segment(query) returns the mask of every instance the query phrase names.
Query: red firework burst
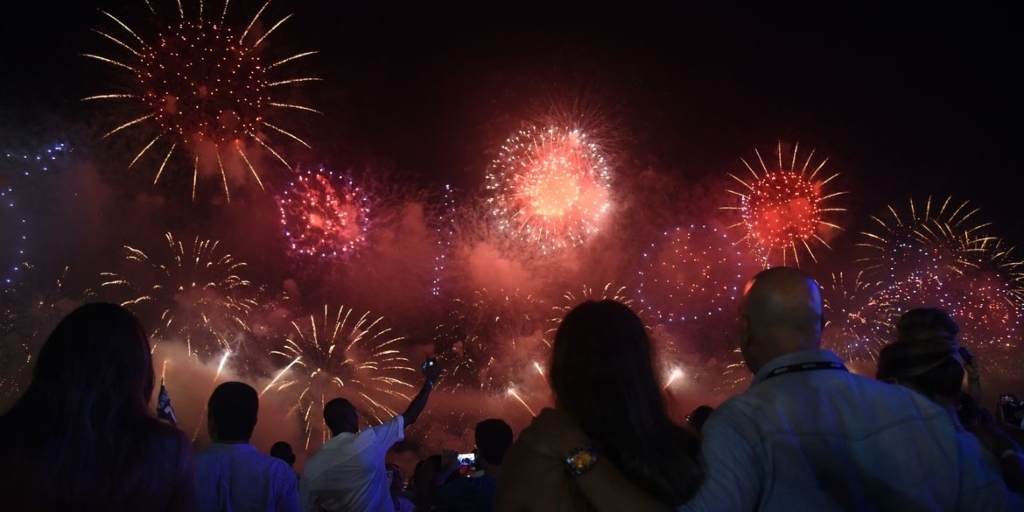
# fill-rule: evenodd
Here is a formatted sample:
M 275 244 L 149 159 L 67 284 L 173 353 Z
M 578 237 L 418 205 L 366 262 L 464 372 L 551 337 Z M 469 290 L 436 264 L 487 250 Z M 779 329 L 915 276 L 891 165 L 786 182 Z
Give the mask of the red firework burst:
M 159 142 L 169 147 L 158 168 L 154 182 L 158 182 L 176 147 L 185 147 L 193 155 L 192 197 L 194 201 L 199 174 L 219 175 L 226 197 L 230 201 L 229 170 L 237 168 L 240 172 L 231 171 L 232 180 L 244 179 L 247 170 L 263 188 L 262 181 L 247 152 L 246 145 L 252 143 L 260 146 L 290 168 L 283 158 L 265 142 L 267 128 L 309 147 L 301 138 L 267 121 L 275 110 L 285 109 L 318 112 L 310 107 L 274 100 L 279 86 L 318 79 L 310 77 L 278 77 L 279 66 L 316 52 L 300 53 L 269 64 L 263 61 L 261 45 L 290 15 L 282 19 L 260 36 L 252 29 L 270 2 L 264 4 L 242 31 L 226 25 L 228 0 L 217 20 L 203 19 L 204 2 L 200 0 L 196 18 L 190 19 L 178 1 L 178 23 L 161 24 L 154 36 L 147 38 L 110 13 L 100 11 L 116 24 L 115 30 L 95 29 L 96 33 L 116 45 L 121 56 L 82 55 L 131 72 L 133 77 L 123 91 L 89 96 L 84 100 L 120 100 L 132 104 L 135 110 L 132 118 L 109 131 L 104 138 L 132 127 L 148 129 L 156 134 L 136 155 L 128 166 L 132 167 Z M 158 16 L 149 0 L 146 4 L 152 15 Z
M 602 150 L 579 129 L 552 127 L 544 129 L 526 129 L 508 139 L 488 171 L 486 188 L 492 195 L 488 200 L 490 213 L 502 235 L 513 241 L 523 241 L 539 248 L 542 253 L 570 246 L 578 246 L 599 230 L 610 207 L 610 169 Z
M 811 164 L 814 153 L 813 149 L 800 167 L 797 161 L 798 145 L 794 146 L 791 160 L 787 165 L 783 160 L 784 152 L 780 141 L 778 148 L 778 169 L 769 171 L 759 151 L 755 150 L 762 172 L 758 172 L 745 160 L 741 159 L 754 178 L 750 183 L 730 173 L 733 178 L 745 187 L 746 191 L 729 191 L 740 197 L 740 206 L 725 208 L 741 210 L 748 239 L 755 252 L 765 265 L 771 264 L 773 252 L 780 252 L 785 265 L 790 254 L 795 264 L 799 265 L 799 247 L 803 247 L 812 259 L 817 261 L 810 244 L 815 241 L 829 248 L 826 240 L 821 235 L 828 228 L 842 229 L 837 225 L 824 219 L 828 212 L 844 211 L 843 208 L 828 207 L 825 202 L 847 192 L 825 193 L 825 186 L 839 174 L 835 174 L 822 179 L 818 175 L 827 162 L 827 158 L 811 170 Z
M 370 199 L 368 193 L 355 185 L 350 177 L 335 177 L 334 173 L 321 169 L 300 174 L 276 199 L 280 210 L 282 227 L 287 238 L 290 251 L 296 254 L 334 258 L 350 256 L 366 245 L 370 219 Z

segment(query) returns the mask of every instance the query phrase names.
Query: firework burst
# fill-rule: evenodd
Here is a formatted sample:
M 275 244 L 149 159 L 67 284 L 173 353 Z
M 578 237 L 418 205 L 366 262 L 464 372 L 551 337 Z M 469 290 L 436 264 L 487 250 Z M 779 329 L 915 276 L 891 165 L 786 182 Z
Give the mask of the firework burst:
M 509 139 L 501 148 L 498 158 L 491 164 L 486 177 L 486 189 L 490 195 L 487 202 L 491 217 L 502 237 L 514 243 L 522 242 L 544 253 L 581 244 L 600 230 L 610 209 L 611 171 L 601 148 L 579 129 L 552 127 L 524 129 Z
M 265 2 L 241 31 L 228 24 L 229 0 L 225 0 L 220 12 L 204 12 L 205 0 L 199 0 L 197 12 L 189 16 L 179 0 L 176 21 L 164 23 L 149 0 L 144 0 L 158 26 L 155 34 L 148 38 L 111 13 L 101 11 L 111 26 L 93 30 L 114 47 L 111 56 L 88 53 L 82 55 L 130 73 L 131 79 L 121 90 L 90 96 L 83 100 L 117 101 L 127 105 L 133 113 L 129 119 L 106 133 L 104 138 L 128 129 L 146 129 L 148 141 L 128 164 L 129 169 L 153 148 L 167 148 L 155 175 L 154 184 L 158 182 L 176 148 L 185 148 L 192 158 L 192 200 L 196 195 L 196 187 L 200 174 L 220 177 L 226 199 L 230 200 L 229 169 L 238 169 L 235 180 L 243 180 L 248 173 L 263 189 L 263 184 L 247 148 L 261 147 L 290 169 L 288 163 L 266 142 L 268 130 L 309 147 L 305 141 L 268 120 L 281 111 L 319 112 L 311 108 L 283 100 L 281 90 L 286 86 L 320 79 L 288 74 L 289 63 L 316 52 L 303 52 L 268 64 L 263 58 L 266 38 L 292 16 L 286 16 L 260 35 L 255 28 L 271 0 Z
M 754 178 L 747 181 L 733 174 L 728 174 L 746 189 L 741 191 L 728 190 L 740 198 L 740 206 L 724 208 L 740 210 L 747 233 L 746 238 L 766 267 L 772 262 L 774 253 L 780 253 L 783 265 L 791 255 L 794 264 L 799 265 L 799 255 L 801 247 L 816 261 L 811 244 L 816 242 L 830 249 L 827 242 L 822 236 L 827 229 L 842 229 L 825 218 L 830 212 L 846 211 L 842 208 L 828 207 L 827 202 L 847 192 L 826 193 L 825 188 L 838 174 L 822 177 L 818 176 L 826 164 L 827 159 L 812 167 L 813 149 L 801 165 L 797 162 L 797 157 L 799 145 L 795 145 L 789 162 L 784 162 L 784 153 L 781 141 L 778 145 L 778 168 L 770 171 L 759 151 L 755 150 L 760 166 L 759 172 L 744 159 L 740 159 Z
M 407 358 L 401 355 L 398 343 L 406 338 L 394 335 L 391 328 L 383 326 L 383 317 L 374 318 L 369 312 L 358 315 L 350 308 L 340 307 L 335 311 L 325 305 L 322 315 L 316 314 L 293 322 L 293 332 L 286 338 L 283 346 L 271 351 L 271 355 L 288 361 L 284 367 L 264 390 L 298 390 L 297 410 L 306 436 L 305 446 L 307 451 L 317 448 L 331 436 L 323 423 L 322 412 L 327 402 L 339 396 L 349 399 L 364 418 L 372 418 L 380 424 L 398 413 L 394 408 L 398 399 L 407 404 L 409 397 L 406 392 L 413 389 L 407 378 L 417 374 Z
M 863 279 L 863 272 L 851 278 L 840 272 L 831 274 L 831 281 L 823 290 L 823 305 L 826 321 L 822 334 L 822 347 L 837 353 L 846 362 L 876 361 L 879 350 L 885 342 L 877 337 L 864 313 L 864 309 L 867 305 L 872 293 L 872 285 Z
M 155 258 L 137 248 L 125 246 L 127 267 L 125 273 L 103 272 L 103 287 L 119 290 L 130 297 L 120 303 L 138 313 L 146 325 L 157 325 L 152 334 L 155 342 L 179 340 L 186 344 L 191 355 L 203 358 L 217 357 L 227 351 L 238 352 L 244 349 L 244 343 L 251 331 L 248 324 L 248 315 L 257 305 L 256 290 L 249 281 L 238 274 L 247 265 L 220 250 L 219 241 L 196 238 L 188 244 L 177 240 L 169 232 L 165 236 L 167 250 Z
M 448 315 L 450 321 L 439 324 L 435 329 L 434 343 L 439 347 L 439 357 L 451 370 L 447 378 L 454 384 L 449 388 L 453 391 L 463 386 L 492 391 L 505 390 L 510 382 L 538 370 L 534 363 L 546 363 L 545 350 L 548 345 L 543 336 L 546 308 L 543 301 L 532 295 L 524 295 L 516 291 L 498 290 L 494 292 L 484 289 L 474 292 L 470 299 L 453 299 Z
M 351 177 L 339 176 L 322 168 L 316 171 L 307 171 L 299 174 L 277 198 L 283 230 L 288 242 L 288 248 L 294 254 L 322 257 L 326 258 L 347 257 L 355 253 L 367 243 L 367 234 L 370 224 L 371 201 L 368 193 L 355 185 Z
M 863 259 L 869 271 L 879 282 L 864 312 L 877 338 L 886 342 L 894 339 L 896 322 L 901 314 L 915 307 L 938 307 L 947 311 L 960 325 L 960 339 L 965 345 L 982 350 L 1004 350 L 1018 347 L 1024 319 L 1024 302 L 1021 294 L 1022 264 L 1001 240 L 983 233 L 989 224 L 976 221 L 978 209 L 970 207 L 968 202 L 955 202 L 950 198 L 934 202 L 930 198 L 923 203 L 909 202 L 909 214 L 890 206 L 887 216 L 872 218 L 882 228 L 875 232 L 865 232 L 861 246 L 871 254 Z

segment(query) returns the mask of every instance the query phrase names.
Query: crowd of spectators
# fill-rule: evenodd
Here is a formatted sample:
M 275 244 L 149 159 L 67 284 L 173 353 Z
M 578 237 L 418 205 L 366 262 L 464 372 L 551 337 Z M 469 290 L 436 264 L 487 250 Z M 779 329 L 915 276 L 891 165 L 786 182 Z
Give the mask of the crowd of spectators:
M 461 512 L 706 510 L 711 511 L 1024 511 L 1024 404 L 1015 394 L 1002 394 L 991 409 L 984 407 L 980 363 L 958 340 L 959 324 L 941 308 L 917 308 L 902 313 L 892 340 L 880 350 L 875 377 L 852 374 L 837 355 L 820 347 L 824 322 L 821 289 L 813 277 L 796 268 L 776 267 L 757 273 L 745 286 L 738 310 L 736 344 L 754 378 L 748 389 L 715 405 L 698 405 L 680 425 L 674 421 L 654 372 L 654 354 L 646 325 L 626 304 L 612 300 L 585 300 L 566 314 L 555 334 L 548 375 L 555 407 L 543 409 L 518 436 L 503 418 L 479 418 L 473 427 L 474 446 L 470 454 L 447 450 L 425 456 L 408 476 L 388 456 L 424 412 L 443 369 L 433 357 L 422 363 L 422 383 L 404 411 L 371 426 L 351 402 L 341 396 L 327 401 L 321 415 L 332 436 L 296 471 L 296 454 L 286 441 L 275 443 L 265 455 L 250 442 L 257 425 L 259 394 L 247 382 L 220 383 L 207 399 L 207 428 L 211 443 L 197 453 L 166 412 L 168 401 L 152 405 L 155 381 L 149 339 L 136 317 L 121 305 L 87 303 L 68 314 L 49 335 L 38 356 L 31 384 L 10 410 L 0 416 L 0 509 L 22 511 L 244 511 Z

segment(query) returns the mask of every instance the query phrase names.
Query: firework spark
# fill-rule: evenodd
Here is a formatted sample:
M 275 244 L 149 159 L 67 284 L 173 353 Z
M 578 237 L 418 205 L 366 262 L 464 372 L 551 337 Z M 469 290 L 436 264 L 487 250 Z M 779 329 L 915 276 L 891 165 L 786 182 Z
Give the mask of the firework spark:
M 864 314 L 864 309 L 867 305 L 872 293 L 872 285 L 863 279 L 863 272 L 851 278 L 840 272 L 831 274 L 831 282 L 823 289 L 823 305 L 826 321 L 822 334 L 822 347 L 837 353 L 844 361 L 851 362 L 867 361 L 874 362 L 877 358 L 878 352 L 884 342 L 874 335 L 869 320 Z
M 471 299 L 453 299 L 448 316 L 450 320 L 435 327 L 435 344 L 439 347 L 438 356 L 451 371 L 448 377 L 454 385 L 450 388 L 453 392 L 461 386 L 469 386 L 484 390 L 497 391 L 506 387 L 512 378 L 523 376 L 534 360 L 548 360 L 536 351 L 548 346 L 543 339 L 544 303 L 536 297 L 513 291 L 480 289 L 474 292 Z
M 514 243 L 524 242 L 546 253 L 565 247 L 578 246 L 600 230 L 610 209 L 611 171 L 601 148 L 579 129 L 552 127 L 524 129 L 506 141 L 487 173 L 486 188 L 491 195 L 487 201 L 491 216 L 502 236 Z
M 0 278 L 5 285 L 12 285 L 20 271 L 25 265 L 28 254 L 29 236 L 32 230 L 24 209 L 25 202 L 18 199 L 19 191 L 27 180 L 38 174 L 48 172 L 55 163 L 71 149 L 63 143 L 54 143 L 38 151 L 30 152 L 7 150 L 0 153 L 0 211 Z
M 18 395 L 27 383 L 33 361 L 46 338 L 62 318 L 82 301 L 92 297 L 89 291 L 74 299 L 65 286 L 70 271 L 66 266 L 55 279 L 41 274 L 37 268 L 25 263 L 20 266 L 19 274 L 23 277 L 16 283 L 0 290 L 0 396 L 14 397 Z
M 745 282 L 758 268 L 747 252 L 740 249 L 738 242 L 727 230 L 705 225 L 692 224 L 664 232 L 644 254 L 644 263 L 638 275 L 640 303 L 651 310 L 657 320 L 670 323 L 698 322 L 731 311 Z
M 327 258 L 346 257 L 355 253 L 367 243 L 367 234 L 370 224 L 371 199 L 366 191 L 355 185 L 350 177 L 338 176 L 322 169 L 300 173 L 276 199 L 280 211 L 282 226 L 291 252 L 295 254 L 317 256 Z
M 846 210 L 841 208 L 827 206 L 827 202 L 847 192 L 825 193 L 824 188 L 839 174 L 833 174 L 824 178 L 818 177 L 828 160 L 823 160 L 812 169 L 813 149 L 801 165 L 797 163 L 798 145 L 794 146 L 791 160 L 784 163 L 784 153 L 781 141 L 778 145 L 778 169 L 769 170 L 760 153 L 755 149 L 761 171 L 757 171 L 744 159 L 740 159 L 752 175 L 754 180 L 748 182 L 733 174 L 728 174 L 744 187 L 744 191 L 728 191 L 740 197 L 740 206 L 723 208 L 741 210 L 747 233 L 746 238 L 766 267 L 770 264 L 775 252 L 781 253 L 782 261 L 785 265 L 790 254 L 795 264 L 799 265 L 799 247 L 803 247 L 812 259 L 817 261 L 810 243 L 815 242 L 831 249 L 822 235 L 828 228 L 841 229 L 838 225 L 826 220 L 826 214 Z
M 447 183 L 444 187 L 444 192 L 440 211 L 435 214 L 432 224 L 437 234 L 437 252 L 433 272 L 434 276 L 431 287 L 431 295 L 437 297 L 441 295 L 442 289 L 442 282 L 446 277 L 449 271 L 446 270 L 453 251 L 457 218 L 457 212 L 455 200 L 456 192 Z
M 133 310 L 143 318 L 144 325 L 157 325 L 152 335 L 155 342 L 173 340 L 184 341 L 191 356 L 210 357 L 228 350 L 236 352 L 244 348 L 244 342 L 251 330 L 248 324 L 248 315 L 258 304 L 255 298 L 255 290 L 249 281 L 237 274 L 247 266 L 229 254 L 222 253 L 218 241 L 196 238 L 189 244 L 176 240 L 171 233 L 166 233 L 167 251 L 154 258 L 137 248 L 125 246 L 127 268 L 125 273 L 104 272 L 102 286 L 121 290 L 131 295 L 120 304 Z
M 315 53 L 303 52 L 268 64 L 263 59 L 266 38 L 292 15 L 286 16 L 260 36 L 254 28 L 269 4 L 267 0 L 242 31 L 226 23 L 229 0 L 225 0 L 223 11 L 212 19 L 204 16 L 204 0 L 199 0 L 197 16 L 188 16 L 179 0 L 176 21 L 163 22 L 151 3 L 144 0 L 159 27 L 150 38 L 109 12 L 101 11 L 111 26 L 93 29 L 115 50 L 110 56 L 88 53 L 82 55 L 131 74 L 130 82 L 121 90 L 89 96 L 83 100 L 117 101 L 128 105 L 135 111 L 128 119 L 105 134 L 104 138 L 130 128 L 147 130 L 149 140 L 128 164 L 129 169 L 155 147 L 168 148 L 156 172 L 154 184 L 158 182 L 176 148 L 185 148 L 193 155 L 192 196 L 194 201 L 199 174 L 219 176 L 226 198 L 231 201 L 227 165 L 239 169 L 238 176 L 251 175 L 262 189 L 263 184 L 247 148 L 259 146 L 290 169 L 286 161 L 266 142 L 268 130 L 309 147 L 304 140 L 267 120 L 282 111 L 318 112 L 312 108 L 280 99 L 282 86 L 318 80 L 314 77 L 287 74 L 288 63 Z
M 399 344 L 405 337 L 394 335 L 391 328 L 383 326 L 383 317 L 373 318 L 368 311 L 360 315 L 343 306 L 332 312 L 332 307 L 325 305 L 322 315 L 317 314 L 302 318 L 292 323 L 294 329 L 280 348 L 271 351 L 272 356 L 285 359 L 296 368 L 282 370 L 268 388 L 280 392 L 291 389 L 299 393 L 296 408 L 305 433 L 305 446 L 307 451 L 317 448 L 330 437 L 320 416 L 326 403 L 340 395 L 350 400 L 364 418 L 372 418 L 380 424 L 397 413 L 393 408 L 399 398 L 405 403 L 410 399 L 405 392 L 414 388 L 405 378 L 416 374 L 416 370 L 410 366 L 409 359 L 401 355 Z

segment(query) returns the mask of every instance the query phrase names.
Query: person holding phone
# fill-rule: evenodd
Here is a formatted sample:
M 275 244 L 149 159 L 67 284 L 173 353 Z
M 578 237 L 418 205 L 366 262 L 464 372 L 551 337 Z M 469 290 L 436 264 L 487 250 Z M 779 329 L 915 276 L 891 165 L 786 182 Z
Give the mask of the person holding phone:
M 513 443 L 513 432 L 511 426 L 503 420 L 495 418 L 479 421 L 474 430 L 475 451 L 468 453 L 457 453 L 447 450 L 443 455 L 444 469 L 439 473 L 436 503 L 441 510 L 456 510 L 462 512 L 492 512 L 495 506 L 495 496 L 506 452 Z M 463 476 L 450 480 L 449 475 L 466 470 Z
M 341 511 L 394 512 L 395 508 L 388 485 L 385 458 L 387 451 L 397 442 L 404 439 L 404 428 L 414 423 L 424 410 L 432 390 L 442 370 L 435 359 L 430 358 L 422 364 L 422 372 L 425 378 L 421 388 L 403 413 L 381 424 L 360 431 L 358 414 L 354 405 L 344 398 L 336 398 L 328 402 L 324 409 L 324 419 L 333 436 L 306 463 L 299 486 L 300 511 Z

